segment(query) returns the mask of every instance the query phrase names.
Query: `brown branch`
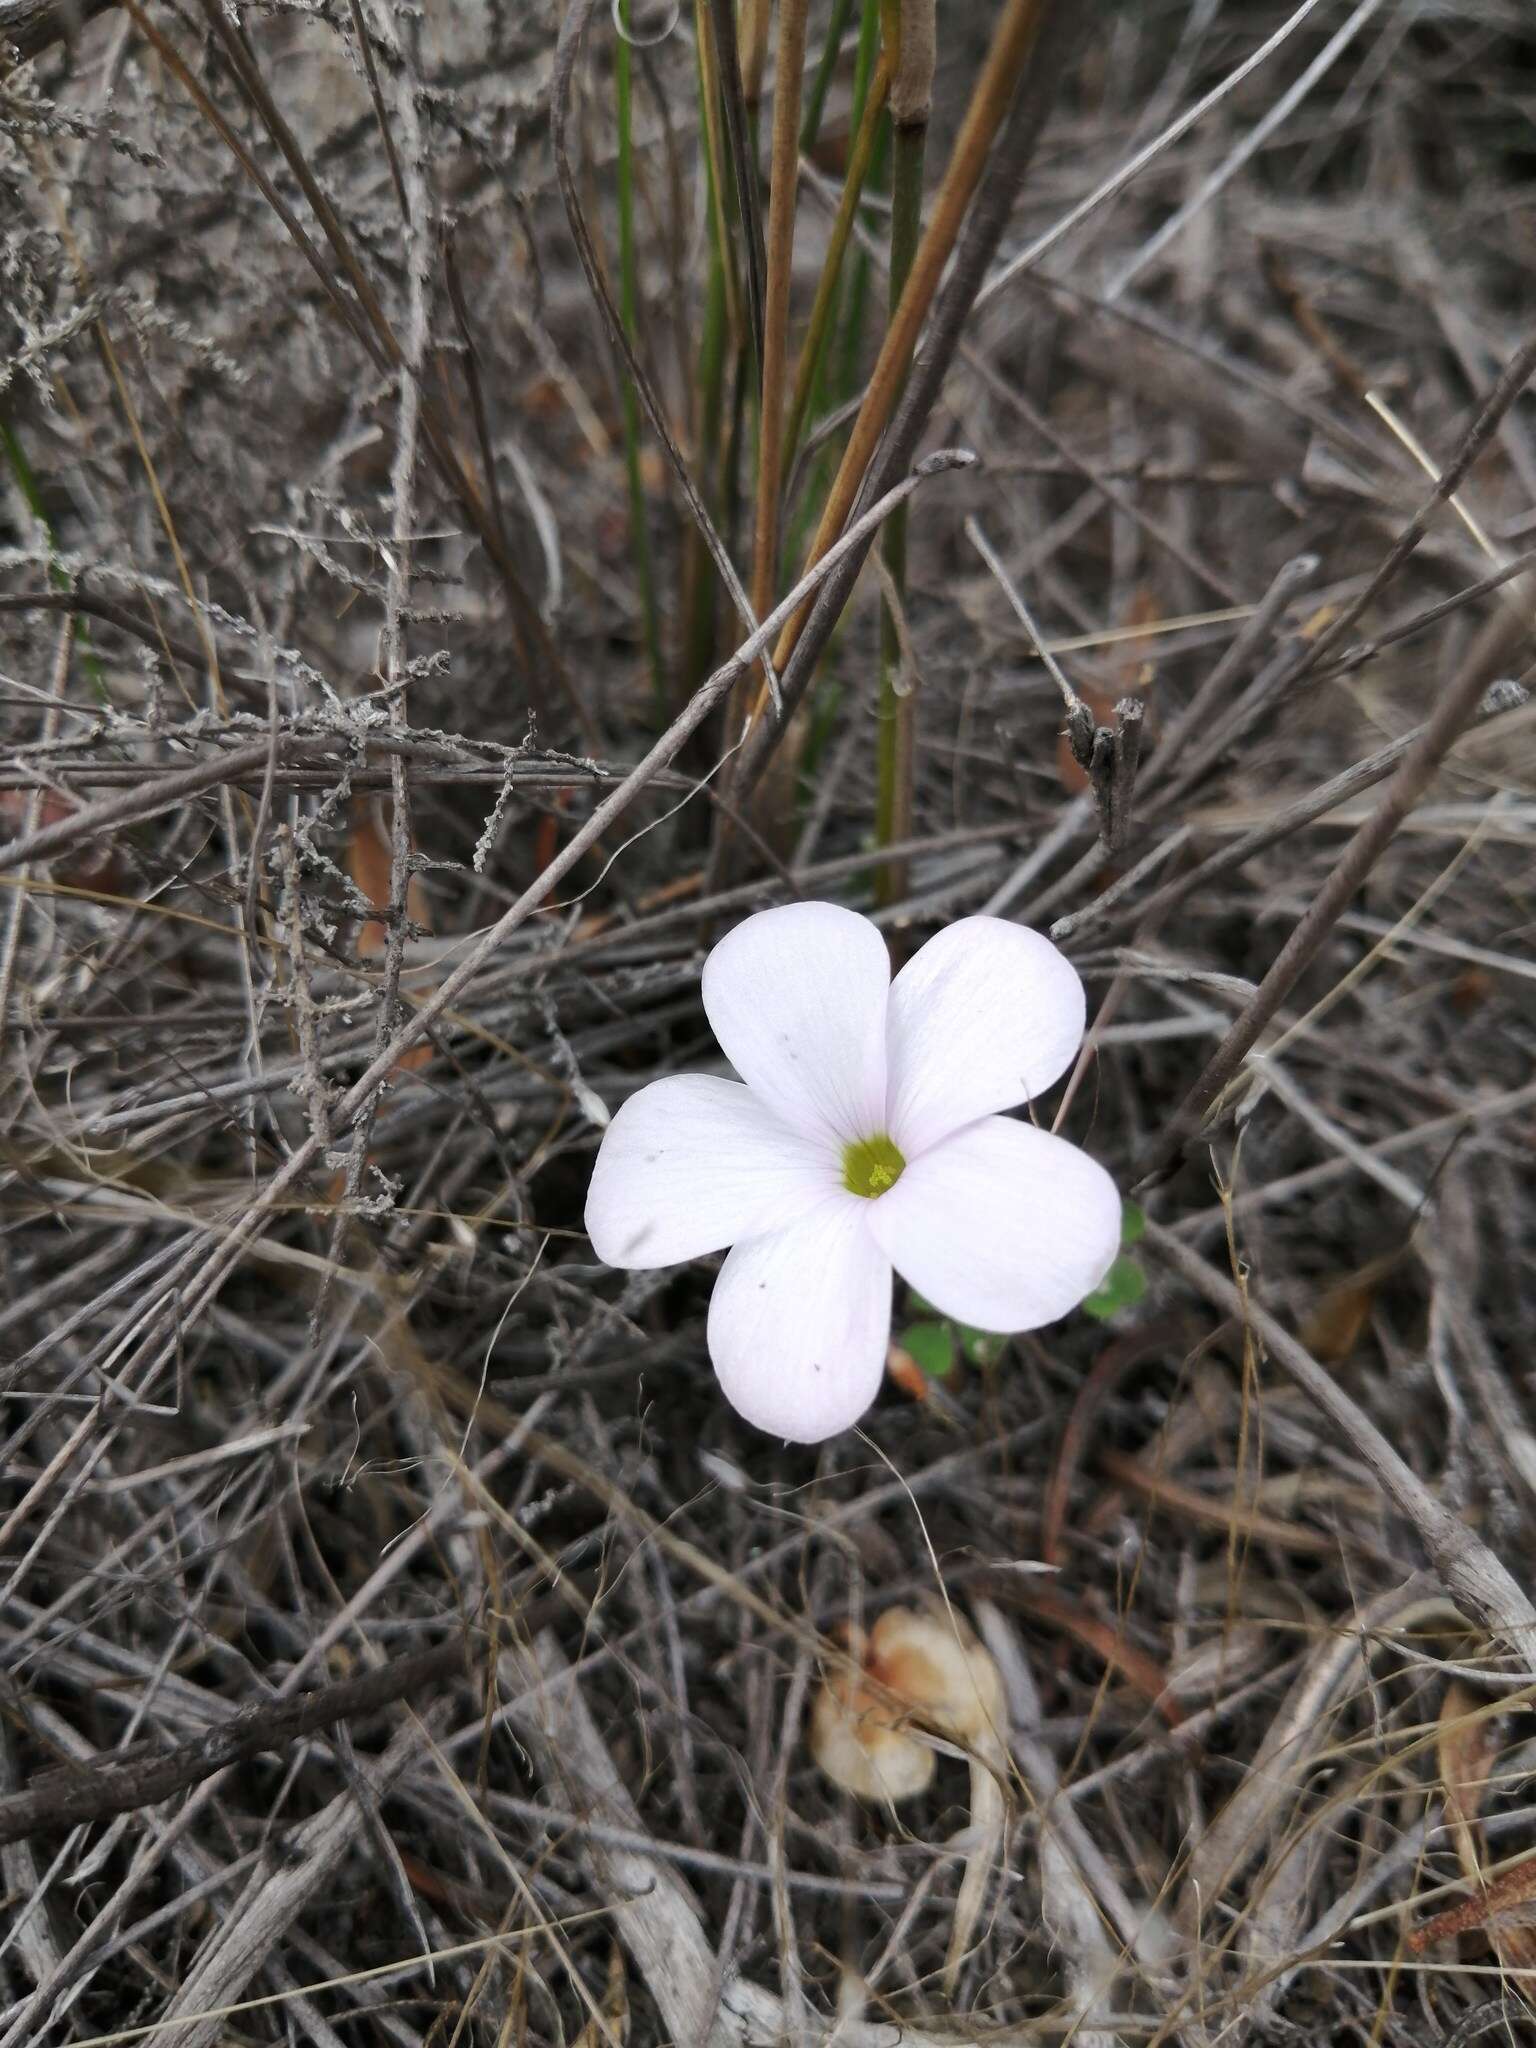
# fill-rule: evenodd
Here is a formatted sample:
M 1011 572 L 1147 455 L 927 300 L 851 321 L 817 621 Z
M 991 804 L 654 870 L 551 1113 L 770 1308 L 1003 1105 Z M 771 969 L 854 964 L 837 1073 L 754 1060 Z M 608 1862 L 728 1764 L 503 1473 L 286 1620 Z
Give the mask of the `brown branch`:
M 1304 1555 L 1334 1557 L 1340 1548 L 1337 1537 L 1242 1506 L 1234 1497 L 1202 1492 L 1150 1467 L 1140 1458 L 1108 1447 L 1099 1452 L 1098 1463 L 1107 1476 L 1176 1516 L 1229 1532 L 1235 1531 L 1245 1544 L 1260 1543 Z
M 25 1791 L 0 1799 L 0 1846 L 18 1841 L 38 1831 L 60 1829 L 157 1804 L 241 1760 L 287 1744 L 324 1727 L 374 1711 L 466 1666 L 468 1651 L 463 1638 L 455 1638 L 417 1655 L 276 1703 L 237 1709 L 227 1722 L 167 1751 L 128 1755 L 90 1766 L 71 1765 L 39 1773 Z
M 1186 873 L 1169 882 L 1133 909 L 1137 920 L 1160 922 L 1191 894 L 1231 875 L 1238 867 L 1385 780 L 1421 738 L 1427 727 L 1422 723 L 1279 810 L 1247 832 L 1221 846 Z M 1521 686 L 1505 678 L 1493 685 L 1478 704 L 1468 734 L 1529 702 Z M 1051 935 L 1059 943 L 1069 933 L 1075 937 L 1109 913 L 1126 907 L 1120 899 L 1111 902 L 1107 896 L 1051 926 Z

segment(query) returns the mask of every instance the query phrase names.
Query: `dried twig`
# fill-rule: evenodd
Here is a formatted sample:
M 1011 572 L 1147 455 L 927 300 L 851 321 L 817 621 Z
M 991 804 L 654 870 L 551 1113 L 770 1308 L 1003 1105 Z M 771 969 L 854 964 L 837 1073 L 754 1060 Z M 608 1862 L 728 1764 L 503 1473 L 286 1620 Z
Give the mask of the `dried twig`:
M 338 1680 L 279 1703 L 241 1707 L 207 1733 L 166 1752 L 118 1756 L 89 1767 L 69 1765 L 35 1775 L 25 1790 L 0 1797 L 0 1844 L 157 1804 L 242 1759 L 283 1747 L 314 1731 L 368 1715 L 464 1669 L 467 1647 L 461 1642 L 450 1642 L 350 1679 Z

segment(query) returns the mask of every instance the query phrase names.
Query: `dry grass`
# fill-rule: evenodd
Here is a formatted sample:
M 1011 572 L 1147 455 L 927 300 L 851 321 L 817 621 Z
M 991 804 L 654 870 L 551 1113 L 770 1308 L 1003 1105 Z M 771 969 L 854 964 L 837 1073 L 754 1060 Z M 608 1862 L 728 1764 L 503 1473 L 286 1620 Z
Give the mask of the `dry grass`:
M 941 9 L 927 192 L 978 191 L 913 270 L 936 295 L 926 354 L 881 353 L 889 217 L 876 160 L 810 430 L 779 499 L 753 458 L 757 250 L 731 195 L 733 151 L 749 152 L 761 7 L 628 8 L 636 45 L 616 115 L 612 19 L 587 0 L 404 12 L 370 0 L 251 9 L 127 0 L 64 41 L 48 0 L 1 0 L 0 269 L 0 1361 L 0 2048 L 92 2042 L 508 2043 L 1455 2043 L 1536 2038 L 1536 1827 L 1528 1803 L 1536 1489 L 1532 865 L 1536 713 L 1528 703 L 1536 401 L 1526 395 L 1536 40 L 1510 4 Z M 988 908 L 1061 932 L 1097 1018 L 1063 1120 L 1129 1186 L 1148 1169 L 1147 1299 L 1110 1326 L 1076 1316 L 914 1401 L 892 1385 L 859 1435 L 807 1453 L 759 1440 L 717 1400 L 702 1346 L 706 1269 L 624 1277 L 595 1265 L 578 1226 L 600 1125 L 646 1079 L 715 1059 L 696 995 L 703 950 L 734 916 L 796 892 L 870 907 L 893 874 L 906 892 L 877 911 L 899 955 L 951 917 Z M 805 1704 L 853 1619 L 940 1597 L 974 1623 L 1003 1673 L 1011 1744 L 1000 1863 L 958 1960 L 979 1856 L 963 1755 L 895 1815 L 835 1794 L 804 1748 Z M 774 405 L 787 399 L 853 132 L 854 7 L 792 213 L 763 192 Z M 882 599 L 917 693 L 909 840 L 876 842 Z M 812 594 L 794 580 L 811 544 L 897 484 L 907 497 L 905 586 L 856 571 L 879 517 Z M 944 171 L 1003 16 L 1011 85 L 957 187 Z M 749 90 L 698 115 L 699 28 L 737 30 Z M 1114 856 L 1062 720 L 1064 688 L 1118 834 Z M 813 105 L 831 9 L 811 6 L 803 105 Z M 780 615 L 748 642 L 746 583 Z M 757 498 L 781 527 L 751 564 Z M 1124 701 L 1145 709 L 1131 778 Z

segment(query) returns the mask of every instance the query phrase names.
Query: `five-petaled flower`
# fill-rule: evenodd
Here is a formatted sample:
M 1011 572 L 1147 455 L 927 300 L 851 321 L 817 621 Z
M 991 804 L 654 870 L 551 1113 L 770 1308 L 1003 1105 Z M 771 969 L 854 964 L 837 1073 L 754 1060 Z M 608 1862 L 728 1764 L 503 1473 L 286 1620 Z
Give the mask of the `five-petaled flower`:
M 1063 1073 L 1083 1038 L 1086 999 L 1076 970 L 1041 934 L 995 917 L 969 916 L 932 937 L 892 980 L 885 943 L 870 920 L 832 903 L 804 902 L 752 915 L 721 939 L 704 964 L 702 995 L 708 1022 L 740 1081 L 705 1075 L 667 1076 L 644 1087 L 621 1106 L 603 1137 L 588 1196 L 585 1224 L 598 1258 L 618 1268 L 659 1268 L 729 1247 L 708 1312 L 708 1348 L 725 1396 L 749 1422 L 778 1437 L 816 1443 L 853 1424 L 877 1395 L 889 1344 L 894 1269 L 943 1315 L 990 1332 L 1020 1332 L 1056 1321 L 1099 1285 L 1118 1251 L 1122 1204 L 1110 1176 L 1081 1150 L 1027 1122 L 997 1114 L 1035 1097 Z

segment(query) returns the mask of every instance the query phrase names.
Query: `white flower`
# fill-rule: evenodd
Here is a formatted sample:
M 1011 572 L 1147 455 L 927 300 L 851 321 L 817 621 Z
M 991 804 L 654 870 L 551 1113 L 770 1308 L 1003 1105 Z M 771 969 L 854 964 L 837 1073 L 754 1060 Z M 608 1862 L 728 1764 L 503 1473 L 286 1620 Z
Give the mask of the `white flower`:
M 1119 1248 L 1122 1204 L 1108 1174 L 1072 1144 L 999 1113 L 1039 1094 L 1064 1072 L 1084 1036 L 1085 998 L 1077 972 L 1043 935 L 998 918 L 970 916 L 934 936 L 892 980 L 884 941 L 872 921 L 839 906 L 813 901 L 749 916 L 714 947 L 703 968 L 702 999 L 713 1032 L 742 1081 L 693 1074 L 659 1079 L 622 1105 L 603 1137 L 588 1194 L 585 1224 L 597 1257 L 618 1268 L 662 1268 L 731 1246 L 709 1304 L 708 1348 L 725 1396 L 749 1422 L 780 1438 L 815 1443 L 853 1424 L 877 1395 L 889 1344 L 893 1267 L 943 1315 L 990 1332 L 1019 1332 L 1056 1321 L 1101 1283 Z

